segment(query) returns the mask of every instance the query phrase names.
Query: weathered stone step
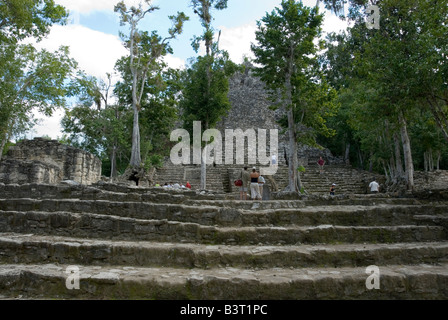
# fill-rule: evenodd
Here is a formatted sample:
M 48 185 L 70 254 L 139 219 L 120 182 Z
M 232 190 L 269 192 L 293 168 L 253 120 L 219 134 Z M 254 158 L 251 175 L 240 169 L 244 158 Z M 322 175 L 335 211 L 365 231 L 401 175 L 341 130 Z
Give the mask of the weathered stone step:
M 213 200 L 206 200 L 186 199 L 182 204 L 196 206 L 214 206 L 236 208 L 247 210 L 262 210 L 288 208 L 288 209 L 318 206 L 357 206 L 374 207 L 384 205 L 399 206 L 397 205 L 408 206 L 418 206 L 427 205 L 428 207 L 435 206 L 446 207 L 448 202 L 441 202 L 439 203 L 435 201 L 430 203 L 416 199 L 410 198 L 399 198 L 377 197 L 375 195 L 369 196 L 353 197 L 355 196 L 338 196 L 334 197 L 326 196 L 315 196 L 303 196 L 301 200 L 275 200 L 263 201 L 241 200 L 238 199 L 234 200 L 223 200 L 219 199 Z M 235 193 L 234 195 L 239 197 L 239 193 Z
M 353 243 L 374 242 L 387 243 L 425 241 L 439 241 L 447 239 L 446 230 L 443 226 L 422 226 L 414 225 L 392 226 L 368 226 L 364 227 L 323 225 L 310 227 L 225 227 L 206 226 L 193 223 L 176 222 L 164 220 L 145 220 L 87 213 L 49 212 L 30 212 L 0 211 L 0 232 L 30 233 L 103 239 L 160 241 L 161 242 L 184 242 L 208 244 L 230 244 L 234 245 L 257 244 L 271 244 L 334 243 Z
M 37 184 L 15 185 L 5 185 L 0 183 L 0 198 L 5 199 L 21 198 L 46 199 L 69 199 L 92 200 L 129 201 L 152 201 L 159 202 L 178 203 L 182 201 L 186 198 L 197 199 L 225 199 L 225 195 L 209 191 L 207 193 L 185 189 L 179 189 L 156 187 L 150 188 L 123 186 L 103 183 L 99 185 L 86 186 L 82 185 L 43 185 Z
M 0 199 L 0 211 L 17 211 L 24 212 L 31 211 L 84 213 L 117 216 L 148 220 L 164 220 L 197 223 L 203 225 L 234 226 L 281 226 L 294 225 L 309 226 L 327 224 L 344 226 L 357 225 L 364 226 L 385 225 L 398 225 L 415 224 L 423 220 L 414 219 L 419 214 L 444 218 L 448 219 L 448 214 L 444 205 L 409 205 L 347 206 L 338 205 L 326 206 L 305 206 L 289 208 L 289 204 L 298 205 L 297 203 L 272 203 L 262 202 L 244 203 L 243 209 L 239 209 L 242 203 L 207 201 L 197 206 L 197 202 L 190 202 L 190 205 L 176 204 L 133 202 L 117 202 L 98 200 L 80 200 L 70 199 L 66 200 Z M 430 219 L 424 219 L 423 223 L 431 225 L 438 225 Z M 213 206 L 213 204 L 221 204 L 221 206 Z
M 18 211 L 25 212 L 29 211 L 56 212 L 84 213 L 126 217 L 147 220 L 166 220 L 197 223 L 205 225 L 236 225 L 241 224 L 241 213 L 234 209 L 204 205 L 200 206 L 160 203 L 132 202 L 118 202 L 99 200 L 79 200 L 75 199 L 57 200 L 12 199 L 0 200 L 0 210 L 5 211 Z
M 381 244 L 310 245 L 292 246 L 243 246 L 184 244 L 175 243 L 139 242 L 99 240 L 93 240 L 64 237 L 41 236 L 29 234 L 0 234 L 0 264 L 17 263 L 53 263 L 91 265 L 120 265 L 153 267 L 200 268 L 234 267 L 263 269 L 276 267 L 289 268 L 358 266 L 367 264 L 374 265 L 404 264 L 423 263 L 448 263 L 448 242 Z
M 412 266 L 395 265 L 387 266 L 378 266 L 379 274 L 375 283 L 379 283 L 379 289 L 367 289 L 367 283 L 372 279 L 365 266 L 352 268 L 314 268 L 304 269 L 276 268 L 261 270 L 246 270 L 235 268 L 225 268 L 205 270 L 169 268 L 147 268 L 116 266 L 79 266 L 79 289 L 68 290 L 67 284 L 75 284 L 73 272 L 71 276 L 67 265 L 43 264 L 29 265 L 13 264 L 0 266 L 0 289 L 7 297 L 15 297 L 19 295 L 23 298 L 76 299 L 107 299 L 206 300 L 210 299 L 225 300 L 272 300 L 325 299 L 448 299 L 448 263 L 436 265 L 421 264 Z
M 394 206 L 386 205 L 375 207 L 353 206 L 310 207 L 291 209 L 278 209 L 258 210 L 254 212 L 246 210 L 242 210 L 242 226 L 287 226 L 291 225 L 302 226 L 334 225 L 341 226 L 382 226 L 419 225 L 441 225 L 447 227 L 448 215 L 444 206 L 437 207 L 421 206 Z

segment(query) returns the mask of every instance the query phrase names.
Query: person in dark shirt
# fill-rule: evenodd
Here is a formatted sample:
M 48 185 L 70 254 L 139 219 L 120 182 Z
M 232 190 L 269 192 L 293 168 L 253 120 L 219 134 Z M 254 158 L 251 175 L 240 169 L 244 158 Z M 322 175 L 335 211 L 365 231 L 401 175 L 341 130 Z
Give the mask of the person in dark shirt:
M 331 187 L 330 188 L 330 195 L 333 195 L 334 197 L 335 193 L 335 190 L 336 184 L 333 183 Z

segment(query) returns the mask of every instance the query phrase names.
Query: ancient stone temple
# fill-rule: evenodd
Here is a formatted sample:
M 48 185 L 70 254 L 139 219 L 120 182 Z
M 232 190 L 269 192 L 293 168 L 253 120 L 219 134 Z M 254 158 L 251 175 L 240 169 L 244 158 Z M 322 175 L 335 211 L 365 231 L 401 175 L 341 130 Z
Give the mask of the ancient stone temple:
M 267 189 L 274 190 L 281 190 L 288 185 L 288 167 L 285 155 L 289 155 L 289 146 L 287 134 L 282 133 L 283 131 L 278 122 L 283 115 L 281 110 L 271 110 L 272 103 L 269 98 L 265 85 L 260 79 L 253 74 L 251 65 L 247 65 L 244 72 L 234 74 L 229 81 L 229 99 L 231 108 L 216 127 L 221 133 L 223 139 L 222 146 L 222 164 L 207 165 L 207 189 L 227 193 L 238 193 L 238 189 L 233 183 L 238 177 L 243 165 L 236 162 L 236 143 L 233 143 L 234 164 L 228 164 L 225 160 L 225 130 L 230 129 L 235 130 L 240 129 L 244 132 L 253 129 L 256 135 L 260 129 L 266 130 L 266 155 L 270 155 L 270 149 L 273 145 L 270 140 L 270 129 L 278 129 L 278 142 L 277 151 L 278 169 L 273 178 L 278 188 L 271 187 L 271 181 L 266 182 Z M 332 155 L 329 149 L 320 149 L 298 144 L 298 155 L 299 165 L 306 167 L 306 172 L 301 174 L 301 178 L 307 192 L 326 194 L 332 183 L 337 183 L 339 192 L 352 193 L 365 193 L 365 183 L 369 178 L 365 172 L 360 172 L 345 163 L 342 159 Z M 183 165 L 173 165 L 168 157 L 163 168 L 157 170 L 155 178 L 159 183 L 189 181 L 197 189 L 200 184 L 200 165 L 195 164 Z M 317 161 L 321 155 L 324 158 L 327 166 L 326 175 L 319 175 Z M 248 153 L 246 149 L 244 162 L 250 168 L 254 166 L 259 169 L 261 165 L 258 161 L 255 165 L 248 162 Z M 249 147 L 246 141 L 245 147 Z
M 55 140 L 50 140 L 42 138 L 36 138 L 32 140 L 23 140 L 16 145 L 9 148 L 7 155 L 0 163 L 0 182 L 7 184 L 20 184 L 35 183 L 56 184 L 66 180 L 74 181 L 80 184 L 88 185 L 98 182 L 101 177 L 101 161 L 93 155 L 85 151 L 66 145 L 64 145 Z

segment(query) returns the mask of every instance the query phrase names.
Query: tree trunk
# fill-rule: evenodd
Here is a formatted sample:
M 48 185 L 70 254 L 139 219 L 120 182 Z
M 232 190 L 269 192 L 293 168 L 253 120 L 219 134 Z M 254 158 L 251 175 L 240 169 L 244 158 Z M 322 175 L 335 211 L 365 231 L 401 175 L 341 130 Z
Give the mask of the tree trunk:
M 139 113 L 136 106 L 132 109 L 134 109 L 133 131 L 132 136 L 132 146 L 130 164 L 131 167 L 140 167 L 141 163 L 140 145 L 140 141 L 139 120 Z
M 7 141 L 7 137 L 6 134 L 5 134 L 3 139 L 1 140 L 0 151 L 0 161 L 2 160 L 3 152 L 4 149 Z
M 206 156 L 208 153 L 208 144 L 206 144 L 203 149 L 201 159 L 201 179 L 200 188 L 205 190 L 206 188 L 206 166 Z
M 345 154 L 344 158 L 345 162 L 346 165 L 350 165 L 350 157 L 349 159 L 350 155 L 350 142 L 348 142 L 347 144 L 346 142 Z
M 293 108 L 292 93 L 292 88 L 291 79 L 293 71 L 294 48 L 294 44 L 290 43 L 290 48 L 288 66 L 288 70 L 285 76 L 286 102 L 285 100 L 287 110 L 288 124 L 289 148 L 289 154 L 288 173 L 289 181 L 288 185 L 287 190 L 292 191 L 298 192 L 301 187 L 301 182 L 298 176 L 298 171 L 296 170 L 298 166 L 297 150 L 297 146 Z
M 111 161 L 111 170 L 110 179 L 112 182 L 116 179 L 118 175 L 117 170 L 116 150 L 117 150 L 116 144 L 114 144 L 112 148 Z
M 396 168 L 394 158 L 395 157 L 391 156 L 388 164 L 391 180 L 393 184 L 397 183 L 398 179 L 397 171 Z
M 402 178 L 403 178 L 403 166 L 401 158 L 400 143 L 400 141 L 397 133 L 394 133 L 393 137 L 394 141 L 395 158 L 396 172 L 397 177 Z
M 297 174 L 295 168 L 295 164 L 297 161 L 297 153 L 295 133 L 295 127 L 292 107 L 291 105 L 287 113 L 288 117 L 288 128 L 289 144 L 289 148 L 288 175 L 289 181 L 287 189 L 291 191 L 298 191 L 297 186 Z
M 139 113 L 140 101 L 137 96 L 139 96 L 137 87 L 138 85 L 138 73 L 134 65 L 135 52 L 134 51 L 134 37 L 136 32 L 137 26 L 137 21 L 132 21 L 130 37 L 130 65 L 131 73 L 133 78 L 132 85 L 132 104 L 134 115 L 133 124 L 132 143 L 131 152 L 130 167 L 136 168 L 141 166 L 140 142 L 139 119 Z
M 386 183 L 387 183 L 391 180 L 390 179 L 386 165 L 386 164 L 384 160 L 384 159 L 381 160 L 383 167 L 383 168 L 385 175 L 386 179 Z
M 434 171 L 434 166 L 433 153 L 431 147 L 428 151 L 428 161 L 429 171 L 432 172 Z
M 400 129 L 403 147 L 404 156 L 405 164 L 406 177 L 408 188 L 409 190 L 413 190 L 414 186 L 414 169 L 412 156 L 410 140 L 407 129 L 407 123 L 401 110 L 399 114 Z
M 202 11 L 204 16 L 202 17 L 205 24 L 206 34 L 205 39 L 205 43 L 207 60 L 209 64 L 206 71 L 207 83 L 206 91 L 207 103 L 209 104 L 210 100 L 212 76 L 212 65 L 213 53 L 212 51 L 213 39 L 210 39 L 207 33 L 211 31 L 210 26 L 211 21 L 210 8 L 210 1 L 201 1 L 202 7 Z M 206 172 L 207 174 L 206 160 L 204 155 L 208 155 L 208 147 L 207 143 L 204 147 L 203 152 L 201 158 L 201 180 L 200 187 L 205 190 L 207 185 Z M 207 118 L 205 125 L 205 130 L 209 129 L 208 128 L 209 124 Z
M 370 173 L 373 172 L 373 151 L 371 151 L 370 154 L 369 167 L 369 171 Z
M 427 98 L 427 101 L 430 107 L 430 109 L 438 126 L 441 130 L 444 137 L 447 142 L 448 140 L 448 120 L 443 111 L 440 107 L 439 102 L 437 101 L 432 102 L 431 99 Z
M 360 149 L 358 147 L 358 153 L 359 163 L 358 167 L 363 170 L 364 168 L 364 166 L 362 154 Z
M 0 148 L 0 162 L 3 156 L 4 149 L 11 136 L 9 129 L 10 128 L 12 127 L 9 120 L 6 121 L 5 129 L 4 127 L 2 137 Z

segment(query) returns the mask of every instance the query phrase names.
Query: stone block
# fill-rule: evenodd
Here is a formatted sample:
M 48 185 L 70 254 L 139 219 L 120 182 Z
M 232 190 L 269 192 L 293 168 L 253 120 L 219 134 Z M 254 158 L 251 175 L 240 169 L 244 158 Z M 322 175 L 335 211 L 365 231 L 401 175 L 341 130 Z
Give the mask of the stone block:
M 61 144 L 54 140 L 48 140 L 40 138 L 36 138 L 33 140 L 24 140 L 20 142 L 15 146 L 11 147 L 4 159 L 0 163 L 0 181 L 6 184 L 23 184 L 34 183 L 57 184 L 65 180 L 71 180 L 77 183 L 88 185 L 98 182 L 101 178 L 101 161 L 96 157 L 82 150 Z

